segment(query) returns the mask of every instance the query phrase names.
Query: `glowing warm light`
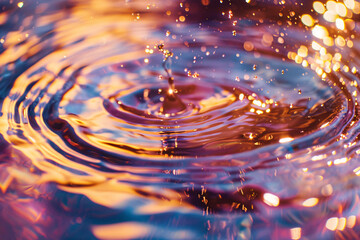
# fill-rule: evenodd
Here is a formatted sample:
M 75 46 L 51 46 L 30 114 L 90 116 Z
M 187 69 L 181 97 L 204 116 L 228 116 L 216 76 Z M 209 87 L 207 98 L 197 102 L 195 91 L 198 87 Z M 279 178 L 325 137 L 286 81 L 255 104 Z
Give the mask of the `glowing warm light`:
M 346 227 L 349 228 L 353 228 L 355 226 L 356 222 L 356 216 L 350 216 L 347 218 Z
M 184 16 L 180 16 L 179 18 L 180 22 L 185 22 L 185 17 Z
M 297 240 L 301 238 L 301 228 L 291 228 L 290 231 L 291 239 L 293 240 Z
M 307 60 L 303 60 L 302 65 L 305 69 L 307 66 L 308 68 L 309 64 Z
M 354 47 L 353 46 L 353 42 L 350 40 L 347 41 L 347 46 L 350 48 Z
M 335 22 L 337 17 L 337 14 L 335 12 L 331 11 L 326 11 L 323 16 L 324 19 L 329 22 Z
M 347 10 L 346 6 L 342 3 L 338 2 L 336 5 L 336 12 L 339 16 L 344 17 L 347 15 Z
M 306 200 L 305 200 L 302 205 L 305 207 L 312 207 L 316 205 L 317 205 L 318 201 L 319 202 L 318 198 L 310 198 Z
M 355 1 L 353 0 L 344 0 L 344 2 L 345 6 L 349 9 L 354 9 L 355 7 Z
M 316 1 L 313 3 L 313 7 L 316 12 L 320 14 L 324 14 L 326 10 L 324 4 L 318 1 Z
M 342 217 L 343 218 L 339 218 L 338 224 L 337 226 L 337 230 L 343 231 L 345 229 L 346 223 L 346 218 Z
M 0 182 L 0 189 L 2 193 L 5 193 L 7 190 L 10 184 L 13 180 L 14 179 L 12 175 L 8 174 L 7 175 L 6 177 L 3 177 L 4 180 Z
M 328 36 L 329 33 L 328 32 L 326 28 L 322 26 L 318 25 L 316 25 L 312 30 L 312 34 L 316 37 L 322 39 L 327 36 Z
M 302 45 L 298 50 L 298 55 L 301 57 L 307 57 L 308 53 L 308 50 L 306 46 Z
M 345 21 L 345 25 L 347 29 L 352 30 L 354 30 L 355 26 L 356 26 L 355 21 L 354 21 L 351 19 L 346 19 Z
M 239 96 L 239 100 L 242 100 L 240 101 L 244 100 L 245 96 L 245 95 L 241 93 Z
M 336 7 L 337 3 L 334 1 L 327 1 L 326 3 L 326 7 L 329 11 L 336 12 Z
M 315 50 L 320 50 L 322 47 L 320 44 L 314 41 L 312 43 L 312 48 Z
M 360 3 L 359 2 L 355 2 L 355 6 L 353 10 L 354 13 L 356 14 L 360 14 Z
M 339 53 L 335 53 L 334 56 L 334 60 L 340 62 L 342 58 L 342 55 Z
M 279 140 L 279 143 L 286 143 L 290 142 L 294 140 L 294 138 L 288 137 L 284 138 L 283 138 Z
M 334 41 L 332 37 L 324 37 L 323 39 L 323 43 L 327 46 L 333 46 L 334 45 Z
M 264 33 L 262 40 L 262 44 L 267 47 L 270 47 L 272 45 L 273 41 L 274 40 L 272 35 L 267 33 L 265 35 Z
M 261 107 L 262 104 L 261 101 L 257 100 L 253 100 L 253 104 L 257 105 L 257 106 Z
M 137 222 L 130 223 L 132 222 L 128 222 L 126 223 L 122 223 L 107 225 L 96 225 L 92 227 L 92 231 L 95 236 L 100 239 L 110 240 L 111 239 L 119 239 L 119 236 L 121 236 L 121 239 L 131 239 L 144 238 L 150 233 L 151 227 L 144 224 L 136 223 Z
M 252 51 L 254 48 L 254 46 L 252 42 L 248 41 L 247 40 L 244 44 L 244 49 L 247 51 Z
M 360 176 L 360 167 L 359 167 L 355 169 L 352 171 L 358 176 Z
M 329 126 L 330 122 L 328 122 L 324 124 L 319 128 L 321 129 L 325 128 Z
M 346 43 L 345 39 L 341 36 L 338 36 L 335 40 L 335 44 L 340 47 L 344 47 Z
M 305 15 L 302 15 L 301 19 L 302 23 L 306 25 L 307 26 L 312 27 L 314 25 L 314 21 L 312 17 L 308 14 L 303 14 Z
M 342 158 L 334 160 L 334 164 L 337 165 L 346 163 L 348 160 L 349 159 L 345 157 L 343 158 Z
M 339 18 L 337 18 L 335 24 L 336 22 L 336 27 L 340 30 L 344 30 L 345 28 L 345 23 L 343 19 Z
M 334 218 L 329 218 L 327 221 L 325 227 L 326 225 L 326 228 L 332 231 L 335 231 L 337 229 L 338 223 L 339 221 L 337 217 L 332 217 Z
M 24 4 L 23 2 L 20 2 L 16 5 L 20 8 L 22 8 Z
M 329 184 L 325 185 L 324 187 L 322 187 L 321 191 L 322 195 L 327 196 L 328 196 L 332 195 L 333 191 L 333 188 L 331 184 Z
M 279 197 L 276 196 L 276 195 L 269 193 L 265 193 L 263 196 L 264 203 L 265 203 L 270 206 L 277 207 L 279 205 L 280 201 Z

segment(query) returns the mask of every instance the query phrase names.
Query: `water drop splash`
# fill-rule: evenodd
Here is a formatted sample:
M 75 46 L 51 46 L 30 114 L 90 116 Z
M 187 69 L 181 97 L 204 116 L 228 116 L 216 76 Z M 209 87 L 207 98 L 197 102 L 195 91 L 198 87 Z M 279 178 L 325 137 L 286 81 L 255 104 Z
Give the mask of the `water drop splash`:
M 163 67 L 166 73 L 168 78 L 169 88 L 168 92 L 171 96 L 172 95 L 175 93 L 175 88 L 174 79 L 171 75 L 171 58 L 173 57 L 173 53 L 171 51 L 164 49 L 164 44 L 159 44 L 158 47 L 159 51 L 163 53 L 164 58 L 163 63 Z
M 181 98 L 177 95 L 177 91 L 175 87 L 175 84 L 174 79 L 171 74 L 171 58 L 173 57 L 173 53 L 170 51 L 166 49 L 164 49 L 164 44 L 161 44 L 157 46 L 159 50 L 163 54 L 164 58 L 162 66 L 167 75 L 168 82 L 169 86 L 165 96 L 162 108 L 161 107 L 160 112 L 166 115 L 179 113 L 185 110 L 186 109 L 186 105 L 182 102 Z

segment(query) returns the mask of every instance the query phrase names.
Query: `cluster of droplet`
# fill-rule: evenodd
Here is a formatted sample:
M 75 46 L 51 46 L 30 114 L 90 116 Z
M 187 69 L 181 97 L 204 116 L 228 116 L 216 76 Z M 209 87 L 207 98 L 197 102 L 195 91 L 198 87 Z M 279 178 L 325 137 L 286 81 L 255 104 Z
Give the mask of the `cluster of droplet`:
M 313 2 L 313 14 L 324 16 L 322 21 L 319 17 L 314 18 L 309 14 L 303 14 L 301 17 L 301 21 L 306 27 L 311 28 L 311 32 L 315 39 L 311 44 L 311 49 L 304 45 L 300 46 L 296 53 L 291 51 L 288 54 L 288 58 L 305 67 L 309 67 L 313 70 L 320 76 L 324 78 L 333 71 L 341 71 L 348 72 L 350 71 L 355 74 L 357 70 L 355 66 L 352 67 L 342 61 L 343 56 L 342 51 L 333 50 L 332 47 L 337 47 L 343 49 L 347 47 L 352 48 L 354 44 L 354 40 L 356 35 L 353 31 L 355 28 L 355 21 L 352 20 L 353 14 L 360 14 L 360 3 L 353 0 L 345 0 L 342 2 L 328 1 L 324 4 L 318 1 Z

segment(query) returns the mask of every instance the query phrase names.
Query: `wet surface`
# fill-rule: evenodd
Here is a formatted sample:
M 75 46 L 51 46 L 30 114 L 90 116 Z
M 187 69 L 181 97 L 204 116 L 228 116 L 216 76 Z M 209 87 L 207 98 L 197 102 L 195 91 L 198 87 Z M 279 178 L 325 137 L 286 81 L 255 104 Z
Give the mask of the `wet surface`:
M 360 3 L 353 1 L 319 3 L 292 1 L 275 3 L 271 1 L 246 1 L 238 3 L 207 1 L 177 2 L 113 1 L 74 1 L 59 0 L 50 2 L 3 2 L 0 6 L 0 99 L 1 103 L 0 132 L 0 190 L 0 232 L 8 239 L 262 239 L 356 239 L 359 231 L 359 149 L 357 141 L 359 129 L 358 110 L 358 57 L 357 23 Z

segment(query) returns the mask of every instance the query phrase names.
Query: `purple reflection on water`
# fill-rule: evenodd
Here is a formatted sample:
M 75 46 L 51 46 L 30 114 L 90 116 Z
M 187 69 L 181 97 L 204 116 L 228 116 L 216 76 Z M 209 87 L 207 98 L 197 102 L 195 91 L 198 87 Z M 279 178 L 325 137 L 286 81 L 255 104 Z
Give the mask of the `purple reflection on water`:
M 357 1 L 329 2 L 324 5 L 319 2 L 299 1 L 243 1 L 234 3 L 202 0 L 188 2 L 69 0 L 52 1 L 0 2 L 0 100 L 1 104 L 0 131 L 0 191 L 0 231 L 4 239 L 298 239 L 358 239 L 358 186 L 360 171 L 358 160 L 358 62 L 357 22 L 360 6 Z M 168 86 L 168 78 L 174 78 L 175 88 Z

